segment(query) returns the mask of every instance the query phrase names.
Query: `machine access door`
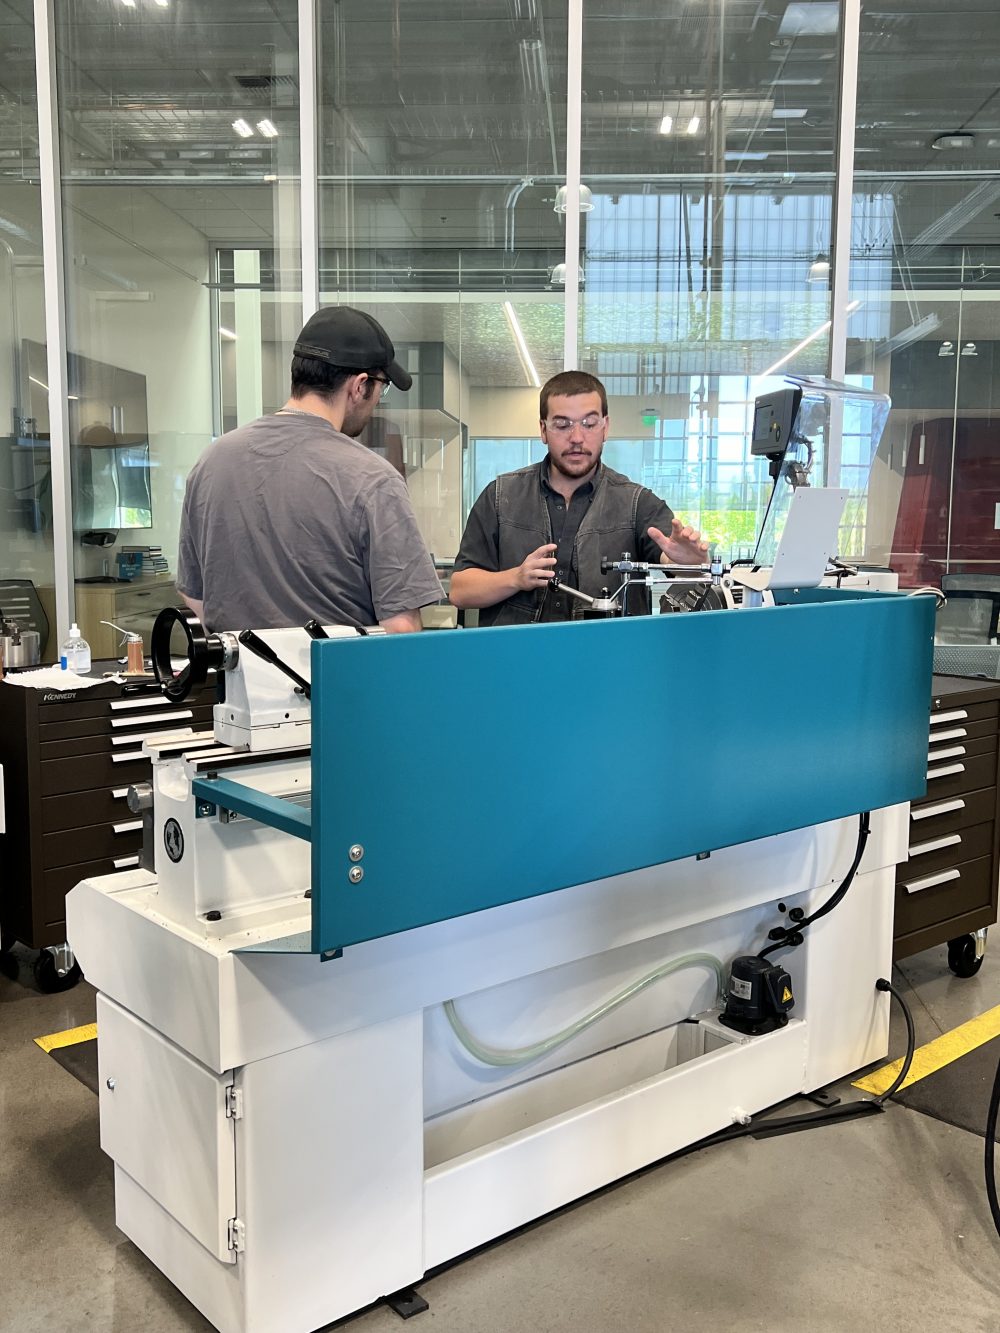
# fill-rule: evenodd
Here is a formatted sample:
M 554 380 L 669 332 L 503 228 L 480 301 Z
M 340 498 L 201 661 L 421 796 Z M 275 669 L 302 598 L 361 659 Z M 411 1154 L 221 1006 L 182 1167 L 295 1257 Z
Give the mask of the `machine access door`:
M 236 1262 L 228 1240 L 229 1220 L 236 1216 L 234 1120 L 227 1118 L 226 1091 L 233 1078 L 213 1073 L 105 995 L 97 995 L 101 1148 L 139 1185 L 221 1262 Z

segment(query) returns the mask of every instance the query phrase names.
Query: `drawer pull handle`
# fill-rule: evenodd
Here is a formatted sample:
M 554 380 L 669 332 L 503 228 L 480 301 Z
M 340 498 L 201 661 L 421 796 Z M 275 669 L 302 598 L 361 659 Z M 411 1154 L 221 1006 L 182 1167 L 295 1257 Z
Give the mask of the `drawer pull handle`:
M 119 787 L 110 789 L 110 793 L 114 799 L 124 799 L 127 797 L 128 787 Z
M 110 701 L 110 708 L 111 712 L 131 710 L 136 710 L 155 707 L 169 707 L 170 701 L 165 696 L 152 694 L 150 696 L 137 699 Z
M 964 809 L 966 804 L 964 799 L 960 798 L 950 800 L 927 806 L 911 809 L 910 816 L 913 822 Z
M 932 735 L 930 739 L 930 744 L 939 744 L 947 741 L 963 739 L 967 737 L 968 733 L 967 729 L 962 727 L 952 729 Z
M 928 756 L 928 761 L 932 763 L 939 762 L 948 759 L 966 756 L 966 746 L 953 746 L 941 751 L 931 751 Z
M 965 764 L 951 764 L 937 769 L 928 769 L 926 776 L 928 781 L 948 776 L 960 774 L 965 772 Z
M 113 859 L 113 865 L 116 870 L 137 866 L 139 865 L 140 859 L 138 855 L 134 855 Z
M 928 876 L 906 883 L 902 886 L 909 895 L 915 893 L 956 880 L 960 879 L 961 873 L 959 869 L 953 868 L 934 875 Z
M 121 728 L 132 727 L 152 723 L 157 725 L 171 721 L 189 719 L 193 718 L 193 712 L 189 710 L 177 710 L 148 717 L 141 715 L 112 719 L 111 728 Z
M 952 846 L 960 845 L 963 839 L 961 835 L 957 833 L 910 846 L 908 853 L 909 859 L 926 854 Z
M 931 716 L 929 725 L 934 726 L 946 723 L 962 721 L 968 719 L 968 712 L 964 709 L 953 710 Z
M 135 761 L 143 759 L 147 757 L 141 750 L 125 753 L 111 754 L 111 760 L 113 764 Z
M 141 830 L 142 826 L 142 818 L 134 820 L 115 824 L 112 826 L 114 834 L 119 834 Z

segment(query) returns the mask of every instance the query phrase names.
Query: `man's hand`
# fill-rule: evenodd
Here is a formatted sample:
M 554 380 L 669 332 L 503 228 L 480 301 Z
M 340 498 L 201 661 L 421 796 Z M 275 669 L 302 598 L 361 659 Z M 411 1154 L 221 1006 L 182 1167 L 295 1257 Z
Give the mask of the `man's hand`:
M 557 548 L 556 544 L 552 543 L 541 546 L 531 553 L 514 572 L 514 578 L 517 588 L 524 591 L 533 591 L 539 587 L 544 586 L 554 577 L 556 562 L 554 554 Z
M 672 522 L 672 529 L 669 537 L 656 527 L 649 527 L 648 535 L 653 539 L 669 562 L 684 565 L 698 565 L 706 563 L 708 552 L 708 543 L 702 539 L 700 532 L 674 518 Z

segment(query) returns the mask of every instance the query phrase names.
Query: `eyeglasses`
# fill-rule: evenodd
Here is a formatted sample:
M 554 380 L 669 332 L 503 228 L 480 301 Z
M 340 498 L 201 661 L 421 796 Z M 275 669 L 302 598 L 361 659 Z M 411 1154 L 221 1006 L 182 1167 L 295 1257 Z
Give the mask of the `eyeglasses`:
M 581 419 L 572 419 L 560 416 L 547 419 L 546 424 L 550 431 L 561 434 L 568 433 L 574 426 L 578 426 L 586 433 L 591 433 L 597 430 L 605 421 L 606 417 L 601 415 L 591 414 Z
M 384 401 L 387 396 L 391 386 L 391 382 L 389 379 L 368 373 L 368 379 L 383 386 L 379 393 L 378 402 Z

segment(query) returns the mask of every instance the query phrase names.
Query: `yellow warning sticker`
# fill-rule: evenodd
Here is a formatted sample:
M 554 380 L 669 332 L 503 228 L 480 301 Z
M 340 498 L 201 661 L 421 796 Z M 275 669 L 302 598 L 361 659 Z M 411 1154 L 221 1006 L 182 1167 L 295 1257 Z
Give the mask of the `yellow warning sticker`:
M 783 990 L 782 999 L 783 1003 L 793 1002 L 793 996 L 790 989 L 787 985 Z

